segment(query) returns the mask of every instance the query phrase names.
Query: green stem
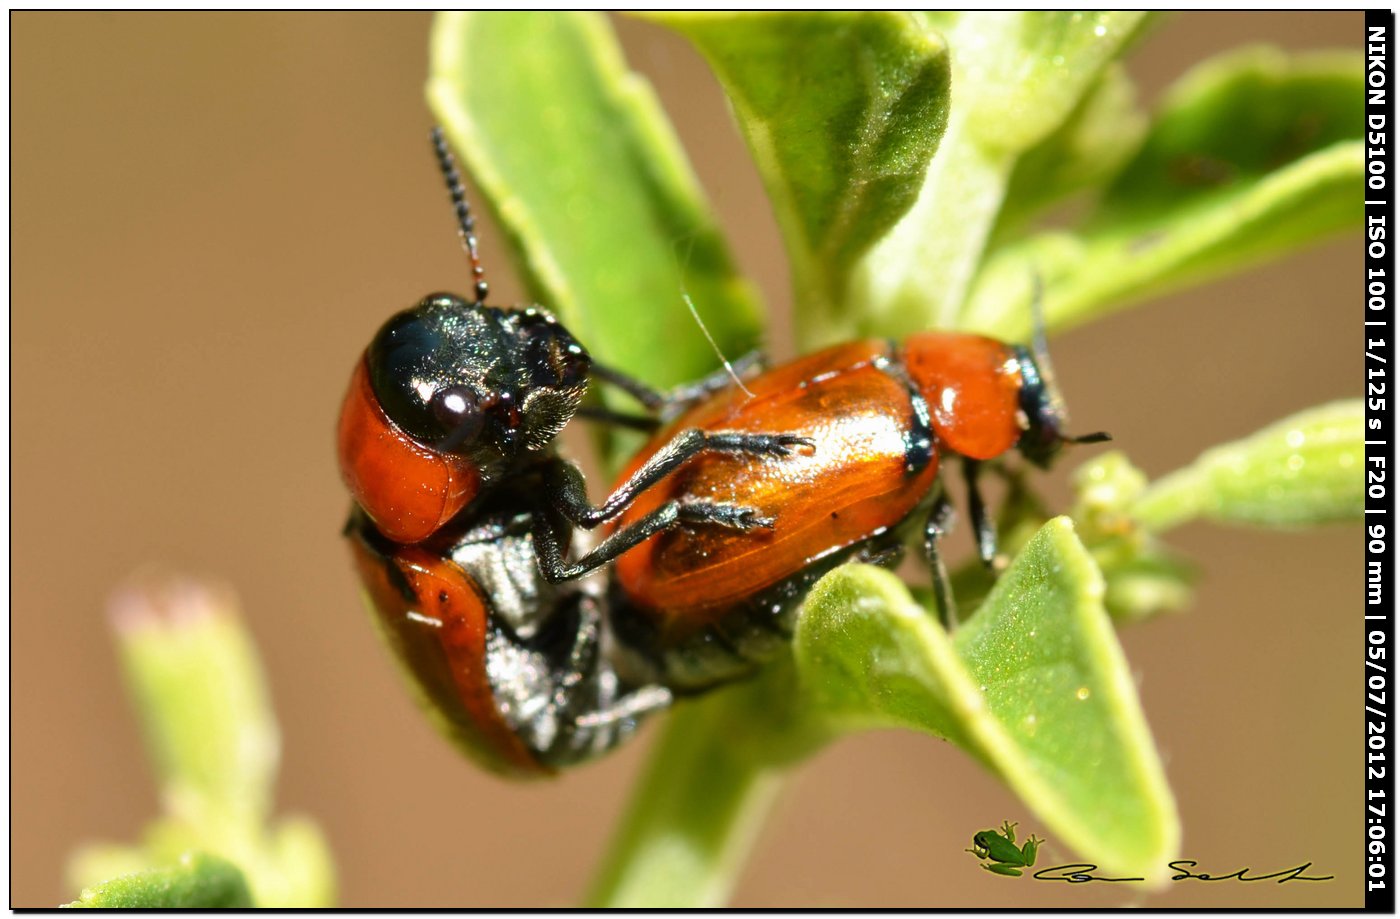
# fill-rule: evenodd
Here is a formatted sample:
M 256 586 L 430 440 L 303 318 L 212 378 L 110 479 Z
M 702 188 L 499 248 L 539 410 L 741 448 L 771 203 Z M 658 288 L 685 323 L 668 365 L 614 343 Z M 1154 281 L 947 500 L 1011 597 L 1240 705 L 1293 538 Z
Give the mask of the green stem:
M 708 700 L 681 703 L 670 717 L 585 903 L 589 908 L 691 908 L 724 906 L 754 840 L 781 785 L 783 770 L 759 762 L 748 747 L 727 743 L 724 727 L 733 719 L 726 705 Z
M 835 329 L 845 334 L 875 331 L 888 335 L 901 335 L 925 328 L 955 328 L 962 308 L 1005 194 L 1013 157 L 987 151 L 966 134 L 965 120 L 953 115 L 915 204 L 894 229 L 861 261 L 854 276 L 848 314 L 863 317 L 861 329 Z M 832 329 L 811 330 L 823 338 L 830 337 Z
M 1143 526 L 1148 532 L 1159 534 L 1199 516 L 1203 511 L 1202 500 L 1206 492 L 1202 471 L 1196 463 L 1170 474 L 1152 483 L 1132 505 L 1130 516 Z

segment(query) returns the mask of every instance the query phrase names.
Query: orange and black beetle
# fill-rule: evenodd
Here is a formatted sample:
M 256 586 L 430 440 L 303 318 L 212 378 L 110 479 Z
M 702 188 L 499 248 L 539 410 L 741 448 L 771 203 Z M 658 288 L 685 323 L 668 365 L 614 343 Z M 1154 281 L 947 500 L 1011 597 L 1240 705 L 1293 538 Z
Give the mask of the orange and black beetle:
M 656 535 L 616 560 L 609 611 L 613 628 L 633 661 L 666 686 L 690 691 L 742 675 L 770 656 L 791 630 L 791 614 L 813 580 L 852 556 L 888 560 L 899 554 L 899 533 L 924 505 L 924 547 L 934 577 L 935 597 L 946 623 L 953 624 L 952 599 L 937 545 L 951 518 L 951 505 L 938 481 L 940 460 L 955 454 L 963 459 L 969 493 L 969 510 L 981 558 L 990 564 L 996 553 L 996 533 L 976 485 L 979 464 L 1017 448 L 1030 462 L 1046 466 L 1063 443 L 1104 440 L 1102 433 L 1073 439 L 1062 436 L 1063 410 L 1045 373 L 1049 363 L 1025 348 L 970 334 L 928 332 L 913 335 L 900 346 L 882 339 L 845 343 L 795 360 L 695 406 L 674 420 L 673 428 L 781 431 L 813 441 L 816 449 L 775 463 L 756 457 L 707 456 L 691 462 L 636 500 L 617 520 L 623 528 L 666 502 L 679 500 L 739 503 L 774 521 L 770 528 L 740 535 L 709 529 L 678 528 Z M 671 434 L 663 432 L 632 461 L 638 469 Z

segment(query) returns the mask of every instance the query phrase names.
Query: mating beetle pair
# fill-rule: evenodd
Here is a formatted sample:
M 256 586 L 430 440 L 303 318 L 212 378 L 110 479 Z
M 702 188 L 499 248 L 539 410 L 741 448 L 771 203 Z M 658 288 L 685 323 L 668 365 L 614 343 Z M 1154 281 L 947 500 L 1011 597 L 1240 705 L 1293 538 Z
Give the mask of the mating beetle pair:
M 667 394 L 658 392 L 597 364 L 557 321 L 540 309 L 490 308 L 462 185 L 440 134 L 434 135 L 476 281 L 476 300 L 435 294 L 385 324 L 357 366 L 341 412 L 338 442 L 342 474 L 358 505 L 347 526 L 361 576 L 387 638 L 422 694 L 464 749 L 494 769 L 521 774 L 545 772 L 583 760 L 622 741 L 645 714 L 669 704 L 672 693 L 693 692 L 742 676 L 774 655 L 808 586 L 823 573 L 851 558 L 886 561 L 898 556 L 901 532 L 920 519 L 941 613 L 951 625 L 954 609 L 937 548 L 952 511 L 938 478 L 940 457 L 963 456 L 978 552 L 989 563 L 996 553 L 994 528 L 977 489 L 978 464 L 1014 449 L 1044 466 L 1064 442 L 1061 411 L 1041 354 L 972 334 L 922 333 L 898 345 L 877 339 L 840 345 L 751 376 L 738 386 L 719 374 Z M 589 503 L 579 470 L 554 452 L 553 439 L 574 414 L 604 422 L 664 429 L 635 458 L 600 506 Z M 621 387 L 650 411 L 645 419 L 580 406 L 590 376 Z M 573 559 L 574 530 L 605 524 L 610 532 L 593 550 Z M 575 579 L 615 559 L 605 602 Z M 603 631 L 615 637 L 616 654 L 602 654 Z

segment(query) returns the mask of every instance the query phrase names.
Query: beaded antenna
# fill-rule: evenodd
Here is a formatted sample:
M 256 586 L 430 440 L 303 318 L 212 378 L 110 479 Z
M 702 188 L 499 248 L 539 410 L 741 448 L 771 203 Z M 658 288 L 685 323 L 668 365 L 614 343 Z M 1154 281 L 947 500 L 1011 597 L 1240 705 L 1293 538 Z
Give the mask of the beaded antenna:
M 462 178 L 441 127 L 436 125 L 432 131 L 432 140 L 442 174 L 449 190 L 458 222 L 458 228 L 464 249 L 470 261 L 474 283 L 475 303 L 482 306 L 487 298 L 488 287 L 478 253 L 474 219 L 468 203 Z

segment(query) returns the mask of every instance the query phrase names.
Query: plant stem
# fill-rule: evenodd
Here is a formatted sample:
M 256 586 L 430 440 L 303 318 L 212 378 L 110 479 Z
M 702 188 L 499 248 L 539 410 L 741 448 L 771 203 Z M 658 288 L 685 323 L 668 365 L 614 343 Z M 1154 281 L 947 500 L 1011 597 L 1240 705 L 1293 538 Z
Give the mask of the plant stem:
M 589 908 L 691 908 L 724 906 L 781 784 L 784 770 L 754 758 L 750 747 L 726 742 L 725 726 L 733 722 L 726 692 L 719 697 L 681 703 L 669 718 L 585 904 Z
M 863 317 L 861 329 L 834 329 L 840 333 L 868 333 L 872 327 L 887 335 L 901 335 L 924 328 L 954 328 L 1003 199 L 1013 159 L 1005 154 L 989 152 L 966 136 L 965 117 L 959 117 L 955 109 L 916 203 L 889 234 L 876 245 L 856 269 L 850 301 L 852 314 Z M 812 330 L 819 336 L 828 335 L 830 329 Z
M 1149 532 L 1159 534 L 1185 522 L 1201 514 L 1204 487 L 1202 470 L 1195 464 L 1178 470 L 1152 483 L 1131 507 L 1131 516 Z

